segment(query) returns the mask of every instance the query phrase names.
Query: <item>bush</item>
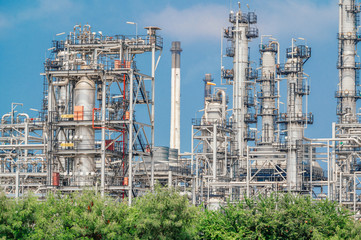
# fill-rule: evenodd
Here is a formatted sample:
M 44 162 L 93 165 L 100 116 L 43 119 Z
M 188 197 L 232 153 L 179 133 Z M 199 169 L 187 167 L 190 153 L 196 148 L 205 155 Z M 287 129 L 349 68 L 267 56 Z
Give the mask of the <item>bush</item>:
M 32 196 L 17 201 L 6 198 L 4 194 L 0 194 L 0 239 L 361 239 L 361 227 L 359 222 L 354 222 L 350 212 L 332 202 L 326 200 L 316 201 L 306 197 L 287 194 L 274 194 L 269 197 L 250 198 L 238 203 L 228 203 L 219 210 L 215 211 L 205 209 L 201 206 L 197 208 L 190 205 L 187 198 L 180 195 L 174 190 L 156 187 L 156 190 L 134 200 L 134 204 L 129 207 L 126 201 L 117 201 L 108 197 L 101 197 L 90 191 L 68 195 L 49 195 L 45 201 L 38 201 Z
M 35 223 L 35 217 L 34 213 L 36 212 L 38 204 L 37 200 L 33 197 L 30 197 L 16 201 L 9 199 L 2 193 L 0 193 L 0 239 L 23 239 L 27 237 L 31 232 Z
M 181 196 L 174 190 L 170 190 L 158 187 L 156 189 L 153 193 L 149 193 L 143 197 L 137 199 L 134 205 L 133 219 L 132 217 L 136 237 L 143 239 L 192 239 L 195 230 L 192 226 L 198 215 L 198 212 L 196 208 L 189 205 L 189 201 L 185 196 Z
M 350 212 L 340 207 L 335 203 L 326 200 L 318 201 L 314 201 L 308 197 L 300 196 L 295 196 L 290 194 L 280 195 L 274 194 L 267 198 L 262 197 L 246 199 L 245 201 L 234 204 L 229 203 L 218 211 L 211 211 L 205 210 L 202 214 L 198 228 L 199 233 L 198 238 L 201 239 L 331 239 L 361 239 L 360 232 L 361 228 L 360 224 L 353 221 Z

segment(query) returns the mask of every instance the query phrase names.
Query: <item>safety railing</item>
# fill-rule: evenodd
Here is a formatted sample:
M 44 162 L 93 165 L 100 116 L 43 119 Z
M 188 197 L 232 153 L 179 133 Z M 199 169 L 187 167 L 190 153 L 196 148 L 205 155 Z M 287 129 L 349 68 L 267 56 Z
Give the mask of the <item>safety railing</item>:
M 202 118 L 193 118 L 192 121 L 192 125 L 197 126 L 213 126 L 215 123 L 218 127 L 219 126 L 226 128 L 231 128 L 233 124 L 233 122 L 229 120 L 224 120 L 217 118 L 206 118 L 208 119 Z

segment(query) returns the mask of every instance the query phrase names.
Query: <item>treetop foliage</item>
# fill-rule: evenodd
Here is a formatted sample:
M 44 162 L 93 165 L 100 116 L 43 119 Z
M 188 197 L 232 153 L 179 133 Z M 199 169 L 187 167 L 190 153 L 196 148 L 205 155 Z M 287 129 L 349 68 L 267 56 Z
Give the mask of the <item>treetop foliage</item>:
M 156 187 L 155 191 L 135 199 L 132 206 L 128 206 L 126 201 L 119 201 L 109 197 L 101 197 L 94 192 L 88 191 L 67 195 L 51 194 L 43 201 L 39 201 L 32 195 L 17 201 L 7 198 L 4 194 L 0 194 L 0 239 L 163 239 L 361 239 L 361 224 L 351 218 L 351 213 L 333 202 L 325 200 L 313 200 L 308 197 L 285 194 L 274 194 L 268 197 L 259 196 L 235 203 L 228 202 L 218 210 L 209 210 L 202 206 L 197 207 L 190 205 L 188 199 L 174 190 Z

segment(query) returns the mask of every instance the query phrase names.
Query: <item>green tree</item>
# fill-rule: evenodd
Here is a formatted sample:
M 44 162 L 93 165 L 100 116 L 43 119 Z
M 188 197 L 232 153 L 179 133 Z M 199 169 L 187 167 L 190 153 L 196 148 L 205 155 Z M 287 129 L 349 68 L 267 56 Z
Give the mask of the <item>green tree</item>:
M 198 239 L 361 239 L 360 231 L 361 227 L 359 223 L 352 220 L 350 212 L 334 203 L 326 200 L 316 201 L 308 197 L 288 194 L 274 194 L 267 198 L 260 196 L 256 198 L 248 198 L 241 202 L 235 204 L 229 203 L 217 211 L 213 211 L 205 210 L 201 215 L 198 227 Z
M 30 196 L 23 199 L 19 199 L 16 201 L 12 199 L 8 199 L 3 193 L 0 193 L 0 239 L 26 239 L 31 232 L 35 223 L 34 213 L 35 213 L 37 209 L 38 203 L 35 197 Z
M 195 230 L 194 225 L 197 218 L 198 211 L 197 208 L 190 206 L 189 201 L 185 196 L 181 196 L 177 191 L 164 188 L 157 186 L 154 192 L 150 192 L 144 196 L 136 199 L 134 205 L 132 206 L 133 210 L 131 220 L 135 236 L 140 239 L 192 239 Z

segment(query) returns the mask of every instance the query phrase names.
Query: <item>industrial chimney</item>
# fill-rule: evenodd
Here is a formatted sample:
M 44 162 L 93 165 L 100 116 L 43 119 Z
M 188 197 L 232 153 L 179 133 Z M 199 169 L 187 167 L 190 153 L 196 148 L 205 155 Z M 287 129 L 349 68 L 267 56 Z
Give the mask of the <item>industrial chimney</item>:
M 175 40 L 172 44 L 171 53 L 172 51 L 172 58 L 171 81 L 171 116 L 170 139 L 170 148 L 172 148 L 180 150 L 180 54 L 182 50 L 180 47 L 180 42 Z

